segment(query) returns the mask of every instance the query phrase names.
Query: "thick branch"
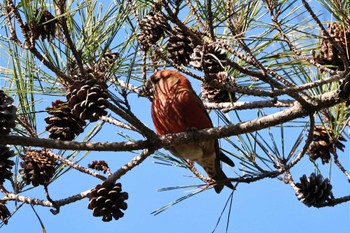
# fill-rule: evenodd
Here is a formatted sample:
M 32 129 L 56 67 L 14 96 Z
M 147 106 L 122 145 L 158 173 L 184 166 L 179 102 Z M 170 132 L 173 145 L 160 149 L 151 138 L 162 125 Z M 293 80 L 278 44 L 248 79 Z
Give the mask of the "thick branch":
M 131 142 L 71 142 L 55 140 L 31 138 L 16 136 L 1 136 L 2 143 L 14 145 L 39 146 L 47 148 L 51 148 L 71 150 L 113 151 L 129 151 L 150 148 L 158 149 L 160 148 L 167 147 L 191 141 L 205 140 L 207 139 L 227 137 L 255 131 L 270 127 L 293 120 L 297 118 L 304 117 L 322 109 L 330 107 L 340 103 L 342 103 L 337 96 L 337 92 L 335 91 L 323 94 L 316 99 L 319 104 L 312 109 L 310 108 L 305 108 L 298 103 L 291 107 L 279 112 L 248 121 L 242 122 L 235 124 L 190 132 L 185 132 L 165 135 L 160 137 L 151 138 L 152 141 L 142 140 Z

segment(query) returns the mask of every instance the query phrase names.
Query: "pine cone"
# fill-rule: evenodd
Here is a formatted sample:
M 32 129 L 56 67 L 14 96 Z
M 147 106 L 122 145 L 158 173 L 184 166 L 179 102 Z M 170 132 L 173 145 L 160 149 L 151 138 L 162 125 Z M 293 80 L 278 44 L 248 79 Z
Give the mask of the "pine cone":
M 47 123 L 46 129 L 49 133 L 49 138 L 56 139 L 66 141 L 70 141 L 74 139 L 78 135 L 84 131 L 83 127 L 87 124 L 82 120 L 78 117 L 72 114 L 71 110 L 68 106 L 67 102 L 64 102 L 60 100 L 55 100 L 57 101 L 52 102 L 52 106 L 47 108 L 46 109 L 48 113 L 52 115 L 45 118 L 45 122 Z
M 0 135 L 6 135 L 10 133 L 11 128 L 14 128 L 16 124 L 15 121 L 17 117 L 16 114 L 17 109 L 13 104 L 14 100 L 10 97 L 5 94 L 4 91 L 0 90 Z
M 322 33 L 322 37 L 320 50 L 320 54 L 314 58 L 318 63 L 325 65 L 329 65 L 334 69 L 344 70 L 344 65 L 340 57 L 339 52 L 332 44 L 330 40 L 326 38 L 325 33 Z M 328 24 L 328 32 L 331 37 L 344 49 L 345 55 L 349 54 L 350 50 L 349 51 L 350 45 L 350 30 L 344 28 L 341 24 L 333 22 Z
M 107 102 L 108 95 L 105 89 L 105 86 L 94 79 L 88 79 L 86 80 L 78 80 L 74 82 L 71 86 L 67 95 L 68 105 L 74 115 L 84 120 L 89 120 L 93 122 L 98 120 L 100 116 L 104 116 L 107 115 L 107 111 L 105 110 L 108 105 L 108 100 Z
M 104 54 L 103 55 L 97 63 L 99 71 L 103 72 L 107 72 L 113 65 L 115 61 L 116 61 L 119 56 L 119 53 L 115 52 L 116 53 L 108 52 Z
M 166 47 L 169 53 L 169 58 L 173 60 L 177 65 L 182 65 L 186 66 L 188 65 L 190 61 L 190 57 L 193 52 L 194 48 L 198 45 L 194 40 L 183 32 L 180 28 L 176 26 L 173 30 L 168 40 L 167 46 Z
M 29 22 L 29 24 L 28 25 L 31 33 L 31 37 L 35 40 L 37 40 L 40 36 L 42 40 L 48 39 L 49 40 L 55 37 L 56 31 L 56 24 L 58 24 L 58 21 L 48 10 L 44 9 L 44 10 L 35 12 L 35 18 L 36 18 L 40 17 L 37 22 Z
M 8 223 L 8 219 L 11 215 L 11 214 L 7 207 L 6 206 L 4 201 L 0 201 L 0 218 L 3 223 L 4 221 L 4 224 L 7 224 Z
M 225 50 L 223 49 L 218 45 L 212 44 L 208 44 L 206 47 L 204 56 L 203 57 L 204 64 L 202 64 L 201 60 L 202 62 L 203 47 L 202 45 L 198 45 L 194 50 L 190 57 L 191 61 L 190 60 L 190 65 L 191 65 L 199 70 L 203 70 L 203 66 L 205 66 L 208 71 L 209 74 L 220 73 L 218 72 L 224 71 L 224 67 L 226 66 L 227 62 L 227 56 Z
M 315 126 L 314 129 L 313 140 L 310 145 L 306 153 L 309 154 L 309 155 L 312 160 L 317 160 L 315 159 L 321 158 L 322 162 L 322 164 L 328 163 L 331 157 L 330 153 L 334 154 L 336 148 L 341 149 L 339 150 L 344 151 L 345 145 L 340 141 L 346 141 L 346 139 L 341 135 L 339 135 L 337 139 L 334 135 L 334 134 L 333 130 L 327 127 L 327 128 L 323 126 Z
M 146 51 L 160 39 L 165 33 L 165 31 L 170 29 L 170 27 L 165 17 L 164 16 L 161 12 L 153 13 L 155 12 L 150 12 L 149 14 L 144 17 L 140 23 L 140 32 L 138 36 L 138 40 L 141 45 L 142 51 Z
M 349 106 L 350 104 L 350 77 L 346 77 L 345 80 L 343 80 L 339 88 L 339 90 L 338 94 L 339 98 L 346 100 L 346 105 Z
M 128 199 L 128 192 L 122 192 L 122 187 L 120 183 L 114 184 L 106 181 L 101 184 L 99 184 L 90 192 L 88 196 L 89 200 L 88 209 L 92 209 L 94 217 L 102 216 L 102 221 L 108 222 L 112 220 L 112 216 L 116 220 L 117 220 L 125 215 L 121 210 L 127 210 L 127 205 L 124 201 Z
M 296 183 L 297 188 L 298 186 L 298 190 L 296 193 L 297 198 L 306 205 L 310 207 L 311 206 L 318 206 L 324 204 L 325 202 L 330 200 L 332 196 L 332 186 L 328 178 L 324 179 L 322 175 L 321 174 L 315 175 L 315 173 L 312 173 L 309 178 L 305 175 L 303 175 L 300 179 L 300 183 Z
M 11 171 L 12 168 L 15 163 L 10 158 L 14 156 L 14 152 L 8 147 L 3 145 L 0 145 L 0 185 L 2 185 L 6 179 L 10 180 L 10 179 L 13 174 Z
M 50 180 L 55 172 L 55 168 L 56 162 L 47 156 L 45 156 L 46 152 L 43 150 L 25 150 L 25 156 L 21 156 L 22 160 L 23 160 L 20 164 L 21 167 L 20 172 L 23 176 L 24 183 L 28 184 L 32 183 L 33 186 L 44 185 L 48 185 Z
M 103 171 L 103 173 L 107 173 L 105 172 L 109 171 L 109 167 L 107 162 L 103 160 L 96 160 L 92 161 L 92 163 L 88 164 L 88 167 L 99 171 Z
M 202 97 L 208 102 L 220 103 L 221 102 L 234 102 L 237 100 L 234 92 L 229 92 L 225 90 L 215 88 L 210 85 L 210 83 L 205 81 L 206 82 L 203 82 L 201 86 L 202 88 Z M 234 83 L 235 85 L 235 80 L 232 78 L 228 77 L 226 72 L 218 72 L 220 73 L 209 75 L 211 76 L 207 79 L 210 80 L 216 79 L 221 83 Z

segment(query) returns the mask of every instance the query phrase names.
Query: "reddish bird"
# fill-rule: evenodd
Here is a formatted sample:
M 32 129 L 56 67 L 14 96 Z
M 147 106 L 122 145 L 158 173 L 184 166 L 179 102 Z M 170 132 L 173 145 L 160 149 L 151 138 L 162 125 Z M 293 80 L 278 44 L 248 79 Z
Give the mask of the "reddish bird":
M 156 131 L 160 135 L 183 132 L 193 129 L 204 129 L 213 127 L 211 120 L 202 102 L 193 89 L 188 79 L 176 71 L 168 70 L 157 71 L 157 72 L 151 76 L 149 80 L 153 86 L 154 90 L 154 98 L 152 102 L 152 108 L 151 112 Z M 231 166 L 235 165 L 224 153 L 220 151 L 217 139 L 211 139 L 196 143 L 186 143 L 172 147 L 169 151 L 174 155 L 181 158 L 191 160 L 196 162 L 204 168 L 210 178 L 216 181 L 214 188 L 217 193 L 221 191 L 225 185 L 234 190 L 232 183 L 228 181 L 226 176 L 221 168 L 220 160 Z

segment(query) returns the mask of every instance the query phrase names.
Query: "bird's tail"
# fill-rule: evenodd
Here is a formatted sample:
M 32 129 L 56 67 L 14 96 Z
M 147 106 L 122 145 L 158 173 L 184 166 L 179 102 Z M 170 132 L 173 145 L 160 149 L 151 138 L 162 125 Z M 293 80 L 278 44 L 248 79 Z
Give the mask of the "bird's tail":
M 212 177 L 216 182 L 216 186 L 215 184 L 214 188 L 216 192 L 216 193 L 220 193 L 222 189 L 226 186 L 231 189 L 233 190 L 235 189 L 234 187 L 223 171 L 220 165 L 220 162 L 217 162 L 216 165 L 215 171 L 216 171 L 214 176 Z

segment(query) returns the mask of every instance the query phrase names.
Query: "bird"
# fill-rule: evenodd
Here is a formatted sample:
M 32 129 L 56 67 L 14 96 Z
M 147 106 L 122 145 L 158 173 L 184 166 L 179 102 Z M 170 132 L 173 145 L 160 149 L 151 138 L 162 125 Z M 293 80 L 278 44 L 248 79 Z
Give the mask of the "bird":
M 190 82 L 187 78 L 178 72 L 173 70 L 161 70 L 156 72 L 149 78 L 148 83 L 153 88 L 153 96 L 151 108 L 151 115 L 157 134 L 162 135 L 196 130 L 212 128 L 213 125 L 208 113 L 205 108 L 204 104 L 194 91 Z M 195 162 L 204 168 L 209 177 L 215 181 L 214 188 L 216 193 L 220 193 L 222 189 L 226 186 L 234 190 L 234 186 L 227 178 L 221 167 L 221 161 L 233 167 L 235 163 L 223 153 L 219 147 L 218 139 L 210 139 L 197 142 L 185 143 L 168 148 L 167 149 L 175 156 L 186 160 L 190 160 Z

